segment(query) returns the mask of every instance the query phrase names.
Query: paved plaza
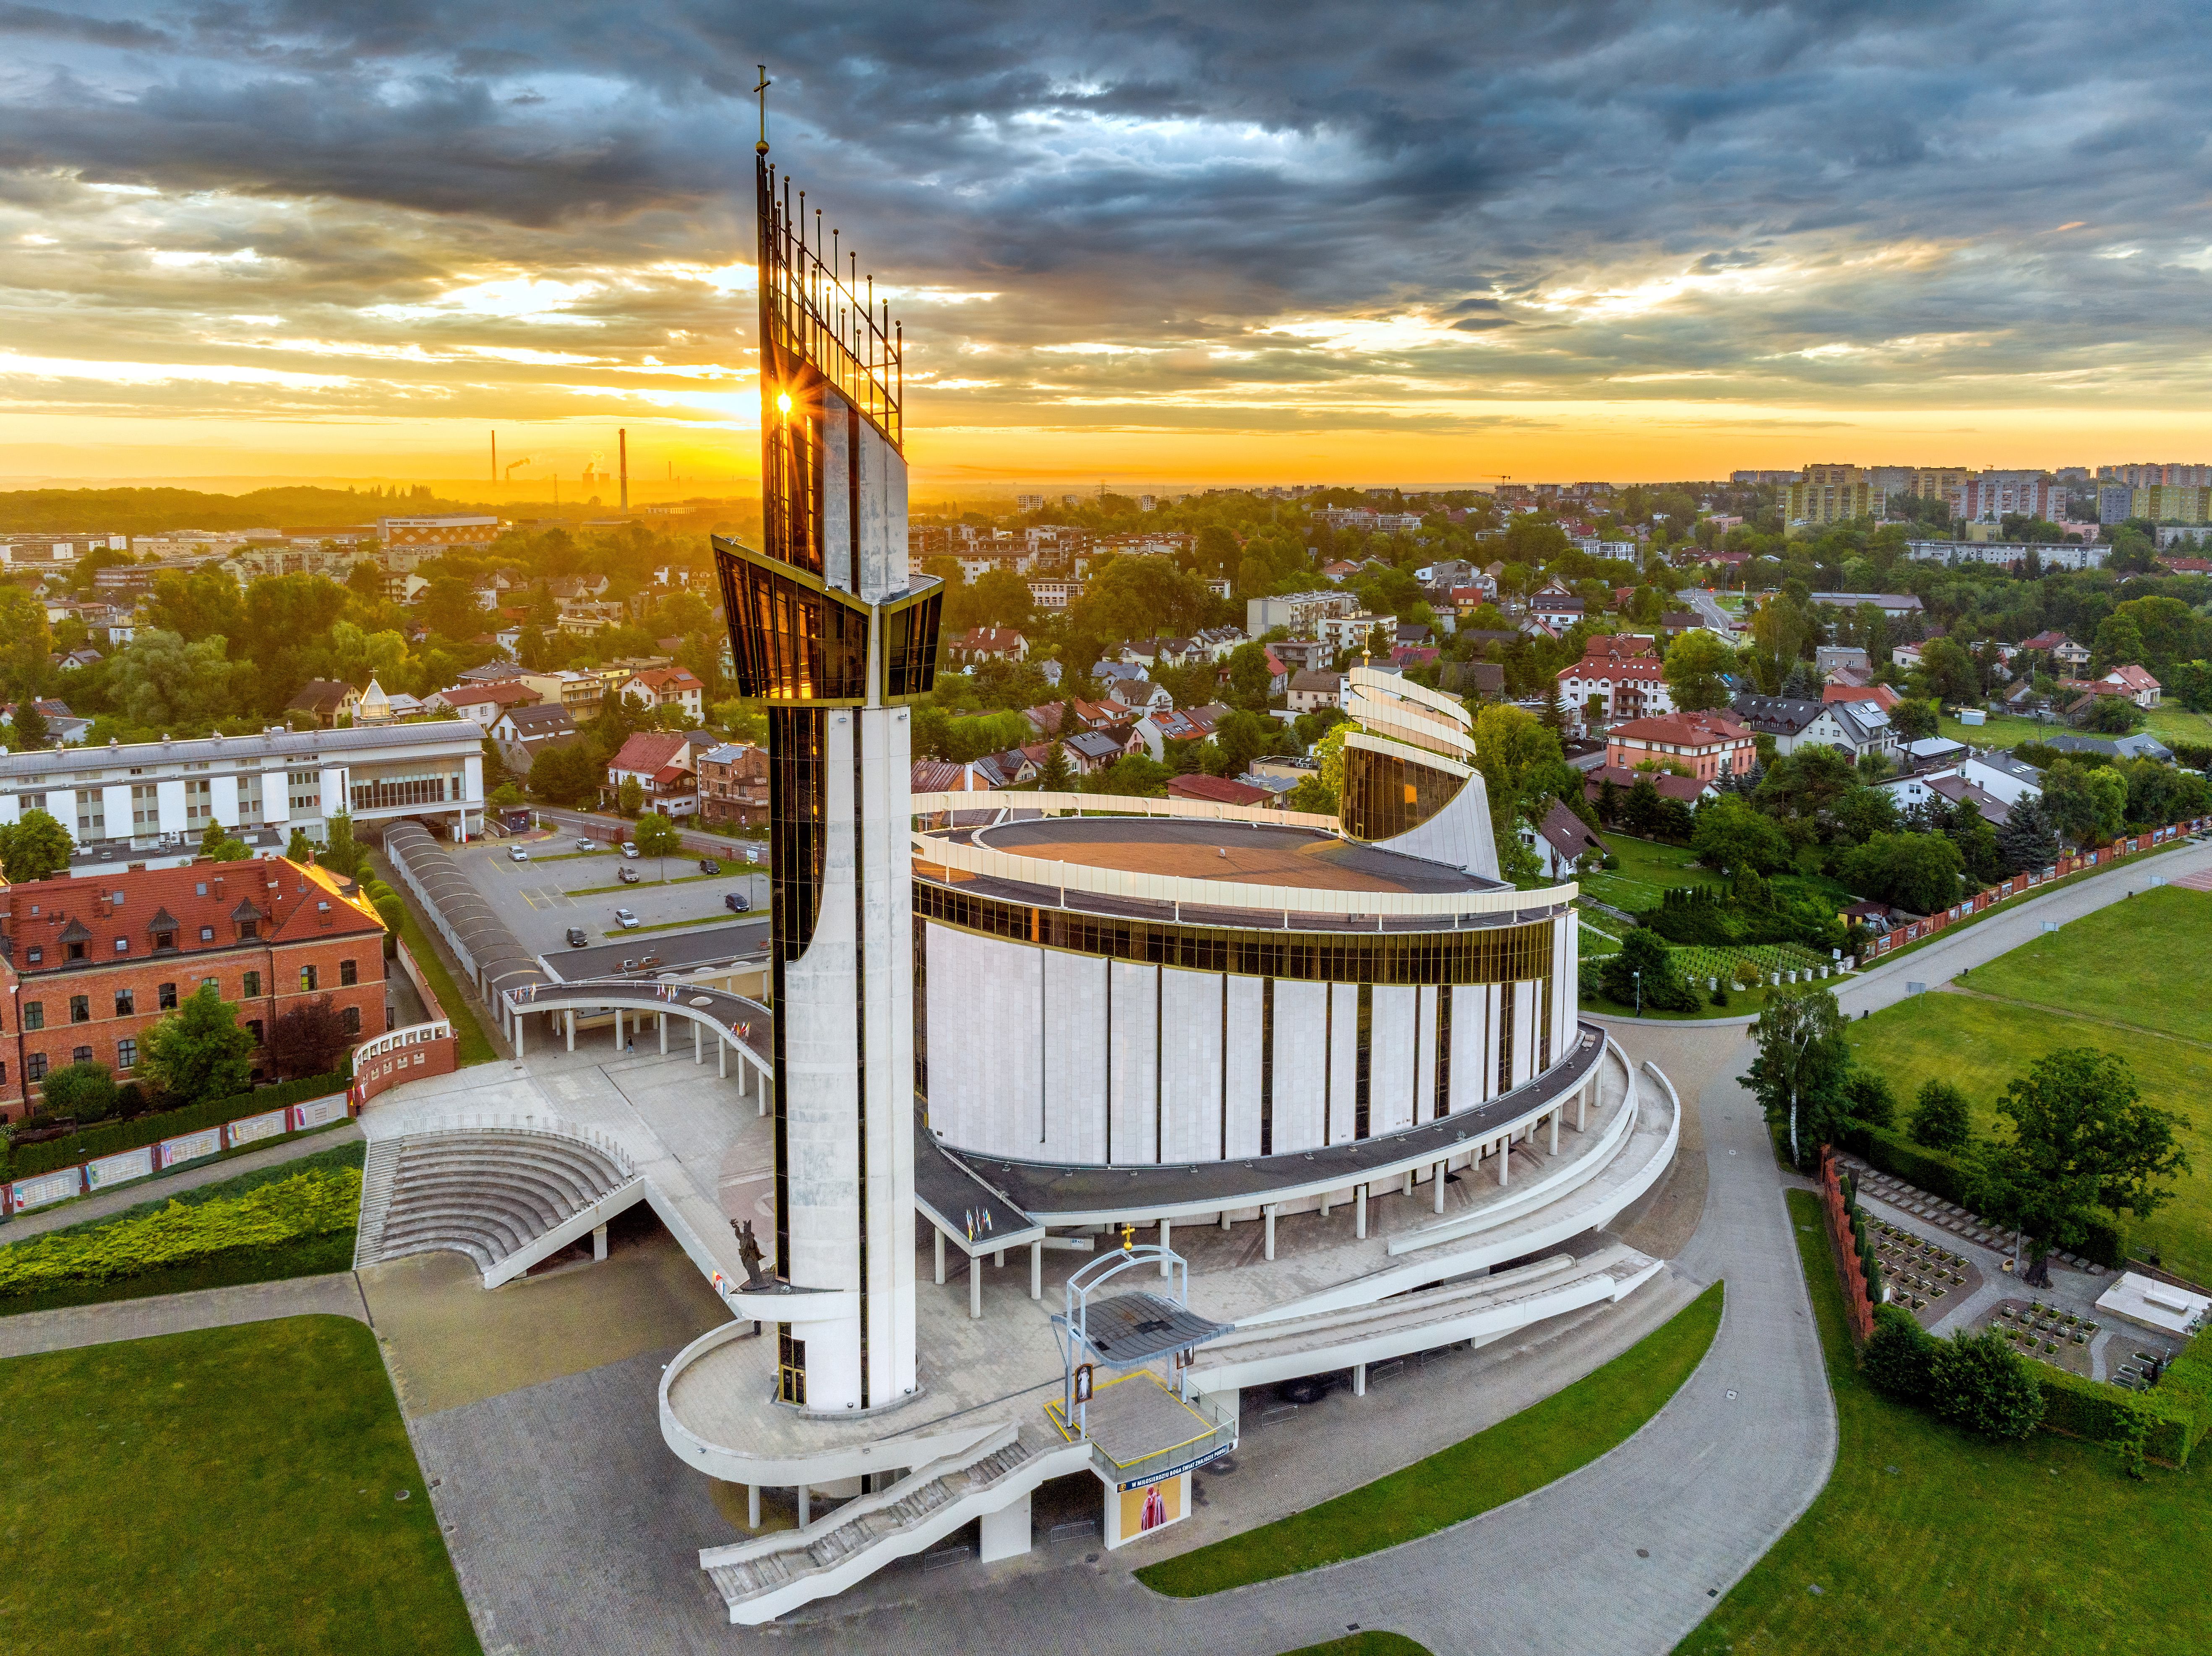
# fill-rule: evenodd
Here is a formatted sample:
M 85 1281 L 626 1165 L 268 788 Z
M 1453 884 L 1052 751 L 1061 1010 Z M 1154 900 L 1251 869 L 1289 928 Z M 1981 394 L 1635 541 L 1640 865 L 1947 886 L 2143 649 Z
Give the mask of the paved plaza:
M 768 878 L 760 870 L 711 878 L 700 877 L 696 855 L 689 852 L 664 859 L 670 884 L 659 884 L 661 859 L 624 859 L 611 848 L 575 855 L 576 834 L 562 831 L 550 836 L 444 846 L 454 863 L 526 947 L 558 959 L 570 951 L 563 935 L 570 926 L 582 927 L 593 946 L 611 941 L 601 934 L 619 930 L 613 912 L 621 907 L 638 915 L 642 926 L 703 919 L 729 920 L 725 896 L 736 893 L 750 906 L 766 907 Z M 618 886 L 617 870 L 627 866 L 640 873 L 641 883 L 605 892 L 597 889 Z M 508 851 L 516 845 L 531 853 L 527 864 L 511 861 Z M 641 931 L 633 934 L 642 943 L 678 934 Z

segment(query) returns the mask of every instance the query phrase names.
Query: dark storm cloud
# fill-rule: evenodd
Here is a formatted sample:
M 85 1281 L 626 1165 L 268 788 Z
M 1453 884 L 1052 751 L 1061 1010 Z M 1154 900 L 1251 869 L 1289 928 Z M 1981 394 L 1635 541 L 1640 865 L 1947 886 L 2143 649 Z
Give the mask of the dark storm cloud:
M 1059 397 L 1196 396 L 1231 377 L 1289 387 L 1413 372 L 1578 394 L 1694 376 L 1727 395 L 1767 396 L 2141 363 L 2160 375 L 2202 354 L 2206 44 L 2195 9 L 2152 4 L 2130 15 L 2129 35 L 2156 50 L 2085 51 L 2079 5 L 1977 0 L 1957 5 L 1339 4 L 1060 6 L 883 0 L 805 8 L 703 3 L 356 3 L 106 4 L 98 15 L 0 5 L 14 64 L 0 67 L 0 203 L 42 202 L 64 220 L 71 186 L 118 185 L 313 209 L 289 225 L 206 209 L 163 246 L 253 246 L 336 312 L 434 294 L 443 272 L 500 262 L 545 270 L 728 263 L 747 240 L 755 64 L 769 59 L 774 153 L 910 285 L 1000 294 L 989 306 L 912 301 L 917 346 L 946 379 L 1048 381 Z M 603 297 L 594 318 L 646 338 L 686 324 L 675 300 Z M 1413 314 L 1428 331 L 1262 331 L 1314 318 L 1376 324 Z M 1083 341 L 1145 349 L 1014 364 L 1020 347 Z M 228 270 L 173 290 L 211 304 L 252 276 Z M 117 260 L 113 279 L 131 303 L 163 301 Z

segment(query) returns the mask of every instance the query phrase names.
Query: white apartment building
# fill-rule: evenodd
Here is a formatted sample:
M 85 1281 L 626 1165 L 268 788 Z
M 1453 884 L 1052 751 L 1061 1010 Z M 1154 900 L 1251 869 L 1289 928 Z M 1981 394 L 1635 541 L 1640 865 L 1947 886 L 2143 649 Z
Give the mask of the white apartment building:
M 302 828 L 319 839 L 331 816 L 349 811 L 357 824 L 415 817 L 465 836 L 480 828 L 483 807 L 481 728 L 471 720 L 448 720 L 370 728 L 287 731 L 69 749 L 0 752 L 0 822 L 14 824 L 29 810 L 44 810 L 70 830 L 79 848 L 71 872 L 95 872 L 123 863 L 166 865 L 191 858 L 210 822 L 241 830 Z

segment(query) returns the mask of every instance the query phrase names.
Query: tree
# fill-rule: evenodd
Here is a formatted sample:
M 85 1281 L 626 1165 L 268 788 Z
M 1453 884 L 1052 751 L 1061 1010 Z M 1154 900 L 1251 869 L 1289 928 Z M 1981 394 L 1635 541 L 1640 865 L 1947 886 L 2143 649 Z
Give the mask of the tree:
M 1939 1342 L 1923 1330 L 1910 1312 L 1895 1304 L 1883 1304 L 1874 1307 L 1874 1330 L 1859 1358 L 1863 1373 L 1875 1388 L 1901 1402 L 1923 1405 L 1930 1400 L 1935 1359 Z
M 2058 843 L 2041 801 L 2034 795 L 2025 795 L 2010 807 L 2005 823 L 1996 830 L 1997 853 L 2001 871 L 2008 876 L 2050 865 L 2057 855 Z
M 35 697 L 25 696 L 15 703 L 10 719 L 14 746 L 20 751 L 27 752 L 48 747 L 52 740 L 49 727 Z
M 1828 814 L 1838 838 L 1850 844 L 1861 844 L 1880 834 L 1895 832 L 1899 822 L 1894 799 L 1887 790 L 1863 786 L 1849 791 L 1835 800 Z
M 1893 1094 L 1886 1078 L 1876 1071 L 1854 1067 L 1844 1082 L 1844 1095 L 1850 1118 L 1874 1127 L 1888 1127 L 1895 1118 L 1896 1106 Z
M 2125 821 L 2126 781 L 2108 766 L 2083 764 L 2069 757 L 2061 757 L 2045 771 L 2041 811 L 2051 828 L 2081 848 L 2105 843 L 2119 833 Z
M 1930 833 L 1877 834 L 1844 855 L 1840 864 L 1841 878 L 1856 892 L 1922 914 L 1933 914 L 1957 901 L 1964 858 L 1958 846 L 1945 834 Z
M 357 877 L 365 852 L 355 839 L 349 813 L 340 812 L 332 815 L 326 822 L 326 843 L 318 859 L 321 865 L 349 878 Z
M 2062 1048 L 2032 1064 L 2027 1075 L 2012 1080 L 1998 1100 L 1996 1111 L 2013 1124 L 2013 1141 L 1986 1148 L 1977 1173 L 2003 1200 L 2034 1246 L 2033 1282 L 2042 1282 L 2044 1256 L 2052 1248 L 2069 1250 L 2080 1244 L 2096 1207 L 2148 1216 L 2172 1198 L 2164 1183 L 2189 1170 L 2191 1162 L 2177 1137 L 2188 1120 L 2143 1101 L 2130 1067 L 2115 1055 L 2085 1047 Z
M 573 741 L 541 749 L 533 757 L 527 780 L 531 792 L 550 803 L 573 807 L 581 804 L 596 797 L 605 773 L 589 749 L 580 742 Z
M 279 1014 L 268 1026 L 265 1046 L 272 1067 L 282 1076 L 295 1077 L 330 1074 L 355 1039 L 330 997 L 325 995 L 314 1001 L 296 1005 Z
M 1789 839 L 1774 822 L 1732 794 L 1714 799 L 1698 810 L 1690 843 L 1698 861 L 1716 871 L 1730 874 L 1747 868 L 1764 875 L 1777 873 L 1793 865 L 1794 857 Z
M 1939 701 L 1958 706 L 1979 701 L 1982 692 L 1979 671 L 1971 654 L 1961 645 L 1948 638 L 1937 638 L 1923 646 L 1921 664 L 1915 676 L 1926 695 Z
M 240 1094 L 248 1085 L 254 1042 L 252 1034 L 237 1023 L 237 1006 L 222 999 L 213 983 L 204 984 L 170 1014 L 148 1030 L 142 1041 L 140 1071 L 164 1092 L 191 1104 Z
M 1273 675 L 1269 666 L 1267 646 L 1249 641 L 1232 651 L 1228 659 L 1229 674 L 1226 698 L 1231 707 L 1255 713 L 1265 708 L 1270 701 Z
M 295 863 L 305 864 L 313 861 L 313 847 L 303 828 L 295 827 L 291 831 L 285 854 L 287 859 Z
M 243 596 L 237 582 L 217 569 L 205 568 L 188 573 L 166 573 L 156 577 L 144 607 L 143 625 L 171 631 L 191 643 L 210 638 L 238 639 L 244 617 Z M 374 596 L 381 596 L 381 573 L 373 563 L 368 565 L 378 583 Z
M 1970 1140 L 1969 1104 L 1964 1094 L 1952 1083 L 1933 1077 L 1923 1083 L 1916 1096 L 1914 1109 L 1906 1131 L 1912 1143 L 1950 1154 L 1963 1149 Z
M 488 614 L 479 604 L 468 580 L 447 575 L 432 580 L 417 602 L 417 614 L 428 631 L 457 640 L 468 640 L 483 630 Z
M 1844 1038 L 1844 1020 L 1832 991 L 1813 985 L 1778 986 L 1772 990 L 1753 1029 L 1759 1052 L 1749 1072 L 1738 1079 L 1758 1097 L 1770 1120 L 1787 1120 L 1792 1162 L 1802 1168 L 1806 1162 L 1801 1143 L 1801 1125 L 1811 1129 L 1811 1143 L 1826 1143 L 1841 1118 L 1842 1084 L 1850 1070 L 1850 1054 Z
M 522 791 L 511 779 L 502 782 L 489 794 L 488 802 L 495 810 L 502 812 L 522 808 L 526 803 Z
M 223 638 L 213 637 L 187 643 L 180 635 L 159 628 L 140 628 L 131 643 L 108 663 L 106 693 L 115 709 L 132 724 L 151 731 L 205 730 L 216 719 L 236 713 L 246 688 L 261 680 L 253 664 L 229 660 Z
M 1937 736 L 1939 729 L 1939 713 L 1935 701 L 1905 697 L 1889 711 L 1889 722 L 1903 739 L 1917 740 Z
M 1667 651 L 1662 672 L 1674 707 L 1684 711 L 1708 711 L 1726 706 L 1730 695 L 1723 676 L 1738 670 L 1735 652 L 1717 634 L 1701 628 L 1680 634 Z
M 2045 1404 L 2039 1385 L 2019 1355 L 1994 1330 L 1973 1336 L 1961 1331 L 1948 1342 L 1937 1341 L 1929 1362 L 1929 1395 L 1936 1413 L 1957 1425 L 1996 1441 L 2015 1441 L 2027 1437 L 2041 1422 Z
M 52 679 L 53 672 L 49 658 L 53 646 L 44 602 L 26 586 L 0 584 L 0 701 L 19 701 L 37 696 Z
M 632 835 L 632 840 L 641 856 L 653 858 L 660 863 L 660 880 L 665 881 L 665 858 L 681 851 L 681 834 L 676 825 L 665 816 L 657 811 L 648 811 L 638 817 Z
M 2125 696 L 2100 695 L 2088 698 L 2088 704 L 2074 721 L 2082 731 L 2098 734 L 2123 735 L 2130 733 L 2147 722 L 2147 714 Z
M 1607 827 L 1612 826 L 1619 816 L 1622 807 L 1621 792 L 1615 781 L 1607 777 L 1601 779 L 1596 808 L 1601 823 Z
M 617 809 L 623 815 L 635 816 L 642 810 L 644 801 L 643 788 L 635 776 L 625 775 L 617 789 Z
M 1040 792 L 1069 792 L 1073 773 L 1061 743 L 1055 740 L 1048 744 L 1044 762 L 1040 767 L 1037 783 Z
M 107 1067 L 87 1059 L 50 1071 L 44 1081 L 41 1109 L 48 1115 L 70 1118 L 82 1124 L 102 1119 L 114 1110 L 118 1089 Z
M 397 892 L 383 881 L 372 876 L 362 880 L 362 892 L 374 907 L 386 929 L 385 954 L 387 959 L 395 955 L 397 941 L 403 935 L 404 921 L 404 903 Z
M 19 883 L 44 879 L 67 868 L 74 846 L 70 834 L 56 818 L 41 808 L 25 811 L 17 823 L 0 826 L 0 870 L 8 880 Z
M 1682 977 L 1666 943 L 1656 933 L 1640 926 L 1626 932 L 1620 952 L 1604 958 L 1600 966 L 1600 984 L 1607 997 L 1622 1005 L 1664 1010 L 1695 1010 L 1699 1004 L 1696 993 Z

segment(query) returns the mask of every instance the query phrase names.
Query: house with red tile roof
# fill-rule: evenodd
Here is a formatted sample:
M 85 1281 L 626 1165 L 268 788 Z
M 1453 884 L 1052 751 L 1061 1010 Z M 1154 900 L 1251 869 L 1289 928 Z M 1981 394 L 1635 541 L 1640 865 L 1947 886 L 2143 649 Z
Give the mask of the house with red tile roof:
M 1753 732 L 1730 712 L 1717 710 L 1708 712 L 1679 712 L 1662 717 L 1640 719 L 1613 726 L 1607 734 L 1607 765 L 1632 770 L 1646 761 L 1680 765 L 1702 782 L 1749 771 L 1755 762 L 1757 751 Z
M 1200 773 L 1173 777 L 1167 785 L 1167 797 L 1244 807 L 1271 806 L 1279 803 L 1278 797 L 1267 789 Z
M 460 684 L 436 692 L 424 700 L 427 707 L 450 711 L 476 722 L 488 731 L 493 728 L 508 710 L 538 705 L 541 699 L 536 689 L 520 679 L 504 679 Z
M 678 666 L 639 670 L 620 683 L 617 693 L 622 698 L 654 710 L 674 708 L 695 722 L 703 719 L 704 683 L 688 670 Z
M 645 808 L 670 816 L 695 815 L 697 806 L 695 750 L 680 732 L 639 731 L 630 736 L 606 767 L 606 791 L 610 798 L 618 797 L 624 781 L 635 779 L 645 794 Z

